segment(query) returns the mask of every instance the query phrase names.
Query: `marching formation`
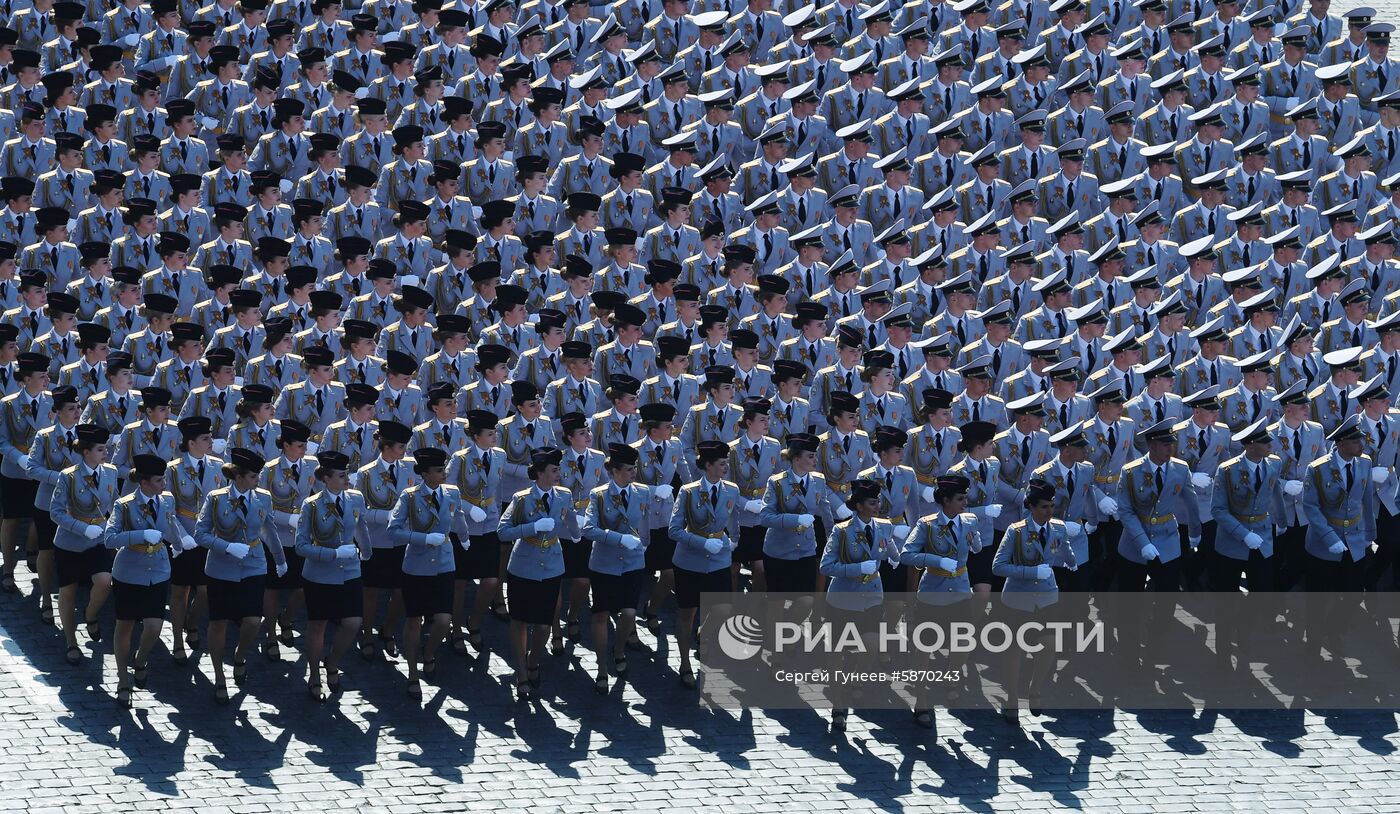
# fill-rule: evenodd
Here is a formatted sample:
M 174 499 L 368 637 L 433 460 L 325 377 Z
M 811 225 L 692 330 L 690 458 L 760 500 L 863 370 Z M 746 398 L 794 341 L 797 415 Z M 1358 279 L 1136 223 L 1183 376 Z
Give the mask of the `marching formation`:
M 675 635 L 679 682 L 692 688 L 701 595 L 739 590 L 880 595 L 1124 590 L 1394 590 L 1400 417 L 1390 408 L 1399 359 L 1400 63 L 1387 56 L 1393 28 L 1364 7 L 1333 16 L 1328 0 L 1263 5 L 1225 0 L 1024 0 L 808 5 L 741 0 L 415 0 L 15 1 L 0 11 L 0 415 L 1 589 L 18 601 L 23 566 L 42 617 L 58 620 L 75 665 L 113 598 L 117 701 L 207 649 L 216 700 L 226 703 L 257 651 L 274 660 L 300 641 L 312 698 L 337 690 L 346 653 L 399 662 L 415 698 L 443 655 L 481 652 L 483 625 L 508 620 L 518 696 L 534 694 L 550 652 L 587 640 L 601 693 L 664 636 Z

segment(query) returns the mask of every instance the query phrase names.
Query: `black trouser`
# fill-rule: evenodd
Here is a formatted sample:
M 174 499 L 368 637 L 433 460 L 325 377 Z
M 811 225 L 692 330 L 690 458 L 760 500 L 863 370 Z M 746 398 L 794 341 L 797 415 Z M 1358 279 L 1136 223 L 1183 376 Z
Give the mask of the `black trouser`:
M 1400 515 L 1393 515 L 1381 506 L 1376 521 L 1376 538 L 1377 550 L 1365 567 L 1365 589 L 1369 591 L 1385 590 L 1394 591 L 1400 588 L 1400 577 L 1397 573 L 1400 569 L 1396 564 L 1400 556 Z M 1387 579 L 1386 571 L 1390 572 Z
M 1325 560 L 1311 555 L 1306 556 L 1305 586 L 1309 594 L 1307 604 L 1307 637 L 1309 647 L 1315 651 L 1324 643 L 1334 641 L 1346 624 L 1352 612 L 1353 602 L 1340 600 L 1339 593 L 1360 592 L 1364 586 L 1365 573 L 1363 564 L 1353 559 L 1350 550 L 1346 550 L 1338 561 Z
M 1204 588 L 1209 584 L 1207 575 L 1218 556 L 1215 551 L 1215 542 L 1217 531 L 1217 524 L 1213 521 L 1204 521 L 1201 525 L 1201 536 L 1198 548 L 1194 552 L 1189 549 L 1189 533 L 1186 526 L 1179 526 L 1179 535 L 1181 540 L 1183 557 L 1182 578 L 1184 589 L 1196 591 Z
M 1209 566 L 1209 590 L 1215 592 L 1238 592 L 1241 586 L 1240 579 L 1243 573 L 1248 590 L 1252 593 L 1273 591 L 1275 586 L 1275 571 L 1273 563 L 1258 550 L 1250 550 L 1248 560 L 1242 560 L 1216 553 Z
M 1089 561 L 1087 565 L 1089 571 L 1088 580 L 1090 589 L 1094 591 L 1110 590 L 1114 585 L 1120 559 L 1116 550 L 1122 531 L 1122 524 L 1116 520 L 1106 520 L 1101 522 L 1093 534 L 1089 535 Z
M 1287 528 L 1275 537 L 1274 561 L 1275 569 L 1275 589 L 1281 592 L 1291 591 L 1303 578 L 1306 560 L 1305 546 L 1307 529 L 1306 525 L 1295 525 Z
M 1146 592 L 1150 580 L 1151 590 L 1155 592 L 1179 592 L 1181 588 L 1181 573 L 1182 561 L 1180 557 L 1164 563 L 1157 559 L 1152 560 L 1145 564 L 1140 564 L 1119 556 L 1118 567 L 1118 582 L 1120 591 L 1129 592 Z

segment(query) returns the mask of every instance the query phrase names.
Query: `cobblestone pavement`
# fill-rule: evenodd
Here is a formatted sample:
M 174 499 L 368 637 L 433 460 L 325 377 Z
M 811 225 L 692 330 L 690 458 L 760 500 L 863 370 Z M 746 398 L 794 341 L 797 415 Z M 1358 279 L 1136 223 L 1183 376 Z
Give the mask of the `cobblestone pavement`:
M 29 601 L 0 600 L 0 811 L 88 811 L 198 809 L 202 812 L 345 808 L 367 811 L 458 810 L 483 802 L 498 811 L 629 811 L 650 807 L 680 812 L 722 808 L 727 812 L 837 810 L 922 811 L 1078 808 L 1093 811 L 1170 811 L 1296 809 L 1382 812 L 1400 810 L 1400 769 L 1393 754 L 1400 739 L 1394 715 L 1370 713 L 1074 713 L 1042 718 L 1016 732 L 991 713 L 939 713 L 936 732 L 915 729 L 906 714 L 854 716 L 847 736 L 833 739 L 817 712 L 716 712 L 705 709 L 665 671 L 634 653 L 631 682 L 602 700 L 591 689 L 592 655 L 578 652 L 546 661 L 541 701 L 526 708 L 511 699 L 502 623 L 487 624 L 488 665 L 444 653 L 436 685 L 427 685 L 421 705 L 406 698 L 396 666 L 348 657 L 344 694 L 320 707 L 304 699 L 301 661 L 272 664 L 253 654 L 248 683 L 227 708 L 212 704 L 208 662 L 176 668 L 161 651 L 153 658 L 150 682 L 130 712 L 114 705 L 110 643 L 81 643 L 94 657 L 73 669 L 64 662 L 61 634 L 42 625 Z

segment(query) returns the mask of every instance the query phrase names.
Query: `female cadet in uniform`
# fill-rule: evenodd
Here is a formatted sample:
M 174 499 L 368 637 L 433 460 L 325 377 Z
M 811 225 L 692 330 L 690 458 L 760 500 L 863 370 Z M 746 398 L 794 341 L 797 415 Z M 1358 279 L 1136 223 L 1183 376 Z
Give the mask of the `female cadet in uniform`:
M 677 628 L 677 644 L 681 662 L 680 681 L 688 690 L 696 687 L 691 655 L 701 593 L 728 593 L 731 589 L 731 555 L 737 544 L 728 536 L 739 499 L 738 486 L 725 479 L 729 466 L 729 444 L 718 440 L 700 441 L 695 451 L 697 467 L 702 471 L 699 479 L 683 487 L 675 502 L 670 521 L 670 534 L 676 543 L 674 558 L 678 613 Z M 723 617 L 723 609 L 716 605 L 715 615 Z
M 276 392 L 268 385 L 248 383 L 242 387 L 236 411 L 239 420 L 228 432 L 227 447 L 247 449 L 266 459 L 277 455 L 277 443 L 281 433 L 280 422 L 274 418 Z M 215 454 L 221 454 L 222 449 L 214 449 Z
M 320 671 L 324 664 L 327 686 L 332 693 L 339 689 L 339 663 L 361 629 L 363 600 L 360 579 L 361 544 L 355 543 L 356 532 L 364 513 L 364 500 L 358 492 L 349 488 L 349 457 L 342 453 L 330 451 L 318 453 L 314 475 L 323 488 L 304 503 L 296 531 L 295 551 L 303 561 L 303 585 L 307 615 L 305 649 L 309 672 L 308 693 L 315 700 L 322 700 Z M 322 661 L 326 625 L 333 621 L 338 624 L 329 655 Z
M 732 559 L 731 574 L 735 590 L 739 587 L 741 564 L 748 564 L 751 570 L 753 591 L 767 590 L 763 558 L 763 551 L 767 528 L 762 521 L 762 500 L 767 484 L 779 465 L 781 454 L 780 444 L 769 436 L 771 403 L 767 398 L 749 397 L 740 404 L 743 412 L 739 426 L 740 436 L 731 443 L 730 472 L 740 492 L 740 510 L 737 514 L 738 540 Z
M 241 686 L 246 679 L 246 654 L 253 645 L 260 628 L 264 589 L 268 570 L 262 547 L 271 543 L 273 522 L 271 496 L 257 485 L 267 461 L 249 449 L 233 448 L 222 470 L 228 485 L 208 493 L 196 523 L 195 539 L 199 545 L 209 551 L 205 564 L 209 610 L 209 651 L 214 673 L 214 696 L 217 703 L 226 704 L 229 699 L 223 664 L 227 624 L 232 621 L 240 628 L 234 656 L 234 682 Z M 277 576 L 285 576 L 287 567 L 281 545 L 273 545 L 272 554 Z
M 806 593 L 816 590 L 819 567 L 816 532 L 817 519 L 824 510 L 845 520 L 851 512 L 828 487 L 826 479 L 815 470 L 820 439 L 808 433 L 792 433 L 787 436 L 787 447 L 782 456 L 789 469 L 769 478 L 759 508 L 761 524 L 768 529 L 763 548 L 764 570 L 769 591 L 776 593 Z
M 653 490 L 635 482 L 639 453 L 630 445 L 612 444 L 606 462 L 610 482 L 595 487 L 584 501 L 587 505 L 582 530 L 584 538 L 592 543 L 588 565 L 592 588 L 592 639 L 596 661 L 595 689 L 601 694 L 608 692 L 608 670 L 605 655 L 608 651 L 607 620 L 615 614 L 617 627 L 611 650 L 614 674 L 620 678 L 628 673 L 625 646 L 635 627 L 637 606 L 645 585 L 646 570 L 643 534 Z
M 862 472 L 861 477 L 878 481 L 881 487 L 879 516 L 894 523 L 894 536 L 902 543 L 909 533 L 912 519 L 917 519 L 917 481 L 912 469 L 903 465 L 905 447 L 909 439 L 906 430 L 883 424 L 872 431 L 872 447 L 877 457 L 877 465 Z M 909 569 L 901 565 L 896 560 L 881 565 L 881 577 L 885 592 L 908 591 L 912 580 Z
M 113 642 L 117 676 L 117 702 L 124 707 L 131 707 L 131 679 L 127 669 L 133 666 L 135 687 L 145 689 L 150 652 L 159 640 L 164 620 L 171 568 L 168 544 L 178 553 L 186 550 L 183 541 L 190 536 L 176 521 L 174 501 L 166 489 L 167 463 L 157 455 L 135 455 L 128 475 L 136 490 L 117 501 L 106 524 L 104 539 L 106 548 L 116 550 L 112 571 L 116 623 Z M 129 658 L 132 632 L 137 621 L 142 622 L 142 633 L 134 661 Z
M 212 420 L 205 416 L 189 416 L 179 422 L 181 456 L 167 465 L 166 486 L 173 499 L 176 519 L 183 530 L 178 535 L 182 541 L 188 538 L 192 544 L 171 562 L 171 593 L 169 604 L 173 635 L 172 660 L 183 665 L 188 658 L 184 647 L 197 647 L 199 643 L 198 617 L 207 606 L 207 579 L 205 573 L 207 550 L 194 544 L 192 540 L 199 512 L 208 493 L 222 484 L 224 461 L 210 454 L 214 440 L 211 434 Z
M 559 532 L 563 529 L 565 515 L 573 510 L 572 496 L 568 489 L 558 485 L 563 452 L 553 446 L 533 450 L 527 474 L 535 482 L 534 486 L 516 493 L 499 521 L 498 534 L 503 543 L 512 543 L 507 569 L 507 598 L 511 624 L 510 630 L 518 697 L 527 700 L 539 683 L 539 654 L 545 645 L 558 612 L 564 561 Z
M 483 649 L 481 624 L 500 590 L 499 567 L 500 542 L 497 533 L 500 505 L 497 499 L 497 481 L 505 463 L 505 452 L 496 446 L 498 416 L 489 410 L 470 410 L 467 415 L 468 446 L 452 455 L 448 469 L 448 481 L 458 487 L 464 506 L 464 514 L 459 519 L 458 534 L 468 541 L 469 546 L 455 550 L 455 572 L 452 644 L 455 651 L 464 652 L 467 644 L 479 651 Z M 466 582 L 478 581 L 471 613 L 464 618 Z
M 590 564 L 593 541 L 582 533 L 589 496 L 596 487 L 605 480 L 604 455 L 594 447 L 594 434 L 582 413 L 567 413 L 560 419 L 561 431 L 568 447 L 564 452 L 561 467 L 560 484 L 571 491 L 574 510 L 565 514 L 565 525 L 561 535 L 564 542 L 565 579 L 569 587 L 566 625 L 568 638 L 577 641 L 580 637 L 580 619 L 587 601 L 590 584 Z M 564 630 L 556 619 L 551 644 L 551 653 L 562 655 Z M 564 614 L 561 594 L 561 616 Z
M 447 453 L 435 448 L 419 448 L 414 451 L 414 471 L 421 480 L 401 493 L 389 521 L 389 534 L 396 544 L 404 546 L 402 590 L 406 620 L 404 627 L 404 652 L 408 673 L 407 693 L 414 698 L 421 697 L 418 656 L 423 618 L 431 618 L 429 633 L 423 648 L 422 675 L 432 680 L 436 669 L 436 651 L 450 627 L 455 563 L 452 547 L 458 538 L 452 528 L 463 506 L 457 487 L 445 485 Z
M 18 543 L 27 537 L 38 488 L 38 481 L 32 479 L 25 470 L 24 464 L 38 429 L 52 423 L 51 398 L 48 392 L 50 358 L 40 353 L 20 353 L 16 362 L 16 375 L 21 389 L 0 400 L 0 484 L 0 504 L 3 508 L 3 519 L 0 523 L 0 551 L 3 555 L 3 572 L 0 576 L 0 590 L 15 594 L 18 590 L 14 578 Z
M 77 455 L 74 451 L 75 428 L 82 410 L 76 389 L 61 385 L 52 390 L 55 423 L 42 429 L 36 434 L 26 461 L 26 470 L 39 485 L 32 515 L 38 552 L 37 557 L 41 618 L 48 624 L 53 623 L 53 542 L 57 528 L 49 514 L 54 491 L 63 471 L 77 462 Z
M 673 436 L 677 407 L 673 404 L 658 402 L 643 404 L 639 411 L 643 425 L 644 437 L 638 442 L 639 460 L 637 481 L 651 487 L 655 498 L 651 505 L 648 521 L 648 543 L 645 550 L 646 569 L 656 575 L 649 599 L 638 619 L 652 634 L 658 634 L 661 626 L 659 614 L 661 604 L 671 592 L 674 582 L 674 555 L 676 544 L 670 534 L 669 526 L 675 494 L 680 490 L 686 450 Z
M 979 593 L 990 593 L 993 575 L 991 568 L 995 544 L 1001 539 L 993 530 L 993 522 L 1002 512 L 1002 500 L 999 491 L 1005 485 L 999 476 L 1000 461 L 991 456 L 995 448 L 994 437 L 997 429 L 992 422 L 974 421 L 963 425 L 958 446 L 967 456 L 949 471 L 964 477 L 969 481 L 967 510 L 976 515 L 979 532 L 993 544 L 977 550 L 974 557 L 967 564 L 970 580 L 974 590 Z
M 899 558 L 902 565 L 908 566 L 916 572 L 923 570 L 918 586 L 921 601 L 944 605 L 970 598 L 972 590 L 968 575 L 968 559 L 983 548 L 977 517 L 966 510 L 971 483 L 967 477 L 955 473 L 938 476 L 933 495 L 934 510 L 915 525 L 904 542 Z M 921 692 L 915 701 L 915 722 L 925 728 L 933 728 L 933 712 L 925 695 Z
M 75 427 L 75 450 L 78 454 L 78 462 L 64 470 L 55 489 L 51 506 L 51 516 L 57 527 L 54 542 L 55 567 L 59 589 L 59 611 L 67 646 L 66 657 L 70 664 L 75 664 L 83 658 L 76 639 L 76 601 L 80 583 L 90 583 L 91 591 L 84 617 L 88 636 L 94 641 L 100 641 L 100 628 L 97 618 L 111 588 L 111 555 L 99 540 L 117 495 L 118 474 L 114 466 L 106 463 L 109 433 L 98 425 L 80 424 Z
M 1027 485 L 1024 504 L 1029 516 L 1010 524 L 995 552 L 994 573 L 1006 579 L 1002 592 L 1002 601 L 1007 607 L 1023 613 L 1030 619 L 1043 617 L 1043 609 L 1057 602 L 1058 592 L 1053 567 L 1072 567 L 1076 565 L 1065 523 L 1053 517 L 1055 490 L 1051 484 L 1035 477 Z M 1019 683 L 1023 653 L 1017 648 L 1008 648 L 1006 655 L 1006 687 L 1008 695 L 1003 715 L 1008 722 L 1017 724 Z M 1047 645 L 1032 655 L 1032 669 L 1029 684 L 1029 707 L 1032 715 L 1041 715 L 1039 686 L 1053 664 L 1054 651 Z
M 379 454 L 375 460 L 360 468 L 353 482 L 366 504 L 358 542 L 370 555 L 362 566 L 364 624 L 359 646 L 360 655 L 367 660 L 374 657 L 376 647 L 381 643 L 387 656 L 397 655 L 396 632 L 404 617 L 402 588 L 406 545 L 396 540 L 389 532 L 391 513 L 403 491 L 417 482 L 416 470 L 406 456 L 406 447 L 412 432 L 408 426 L 395 421 L 380 421 L 375 436 Z M 385 590 L 391 591 L 390 601 L 376 641 L 373 629 L 378 616 L 380 593 Z
M 877 427 L 887 425 L 906 430 L 912 425 L 908 402 L 896 389 L 899 383 L 893 369 L 895 362 L 893 353 L 883 350 L 870 350 L 864 354 L 860 377 L 866 386 L 858 395 L 860 406 L 859 413 L 861 429 L 872 437 Z
M 864 637 L 868 634 L 874 621 L 869 611 L 880 606 L 883 596 L 880 567 L 888 560 L 898 557 L 899 550 L 893 534 L 893 528 L 889 521 L 875 518 L 880 506 L 881 489 L 878 482 L 866 479 L 851 481 L 851 495 L 846 503 L 854 516 L 834 525 L 821 557 L 820 572 L 830 580 L 827 586 L 827 602 L 835 611 L 835 619 L 856 624 Z M 836 707 L 832 713 L 832 730 L 839 733 L 845 730 L 849 709 Z
M 301 507 L 312 491 L 313 467 L 305 456 L 312 429 L 293 418 L 281 421 L 281 431 L 277 441 L 280 456 L 264 468 L 258 485 L 271 496 L 273 522 L 266 548 L 270 559 L 273 549 L 281 547 L 287 566 L 287 574 L 268 579 L 264 599 L 263 626 L 265 637 L 264 654 L 270 661 L 280 660 L 279 642 L 290 647 L 294 640 L 292 622 L 299 613 L 303 600 L 301 575 L 302 561 L 294 549 L 296 529 L 300 519 Z M 286 607 L 278 614 L 279 594 L 282 589 L 290 591 Z

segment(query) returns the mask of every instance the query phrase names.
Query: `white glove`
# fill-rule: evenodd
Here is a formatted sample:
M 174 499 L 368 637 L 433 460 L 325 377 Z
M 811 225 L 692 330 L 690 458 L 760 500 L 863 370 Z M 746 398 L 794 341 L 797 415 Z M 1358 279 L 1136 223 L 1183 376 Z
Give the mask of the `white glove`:
M 470 539 L 467 537 L 463 537 L 459 539 L 459 544 L 464 552 L 470 550 Z
M 871 575 L 877 572 L 879 567 L 879 562 L 876 560 L 868 560 L 860 562 L 860 570 L 863 575 Z
M 1097 530 L 1098 524 L 1094 523 L 1086 523 L 1083 528 L 1086 534 L 1092 534 Z
M 401 32 L 397 30 L 392 30 L 378 36 L 378 40 L 382 43 L 395 42 L 399 40 L 401 36 Z
M 1043 580 L 1053 576 L 1053 572 L 1052 568 L 1049 564 L 1041 563 L 1036 566 L 1035 578 L 1038 580 Z
M 1208 487 L 1211 485 L 1212 481 L 1211 477 L 1204 473 L 1198 472 L 1192 474 L 1191 479 L 1192 485 L 1200 490 Z
M 245 382 L 244 378 L 240 376 L 236 376 L 234 380 L 234 385 L 238 387 L 242 387 Z
M 227 440 L 222 438 L 215 438 L 211 444 L 211 449 L 214 454 L 221 455 L 227 450 Z
M 370 90 L 368 86 L 363 86 L 355 91 L 354 98 L 361 99 L 368 97 Z
M 1083 529 L 1083 526 L 1079 523 L 1071 521 L 1064 521 L 1065 528 L 1068 536 L 1075 537 L 1073 536 L 1078 536 Z
M 640 538 L 634 535 L 626 534 L 627 535 L 622 535 L 621 544 L 624 548 L 630 551 L 637 549 L 640 545 Z
M 154 544 L 161 541 L 162 535 L 159 530 L 149 529 L 143 532 L 143 537 L 146 543 L 150 544 Z
M 896 539 L 901 540 L 909 535 L 910 527 L 906 525 L 896 525 L 893 530 Z
M 309 455 L 316 455 L 319 449 L 319 443 L 312 441 L 308 441 L 306 445 L 306 453 Z
M 654 497 L 660 501 L 666 501 L 671 499 L 673 495 L 673 488 L 669 485 L 662 485 L 654 487 L 653 492 Z
M 340 545 L 335 550 L 335 556 L 337 560 L 352 560 L 358 558 L 358 547 L 352 544 Z
M 118 41 L 123 47 L 128 48 L 134 47 L 139 41 L 140 35 L 136 33 L 132 33 L 123 37 Z
M 585 525 L 586 521 L 586 514 L 580 513 L 575 515 L 576 523 L 579 528 L 581 528 Z
M 103 531 L 102 527 L 97 525 L 87 525 L 84 530 L 84 535 L 86 539 L 92 540 L 96 540 L 102 535 Z
M 931 503 L 935 502 L 935 491 L 933 487 L 926 486 L 921 489 L 921 496 L 924 502 Z
M 281 563 L 276 563 L 274 570 L 278 578 L 284 577 L 288 571 L 288 565 L 285 561 Z
M 300 514 L 290 514 L 288 517 L 288 524 L 290 529 L 294 530 L 298 527 L 300 519 Z
M 1287 97 L 1285 100 L 1285 112 L 1298 106 L 1300 102 L 1300 97 Z
M 995 519 L 999 517 L 1003 510 L 1003 506 L 1000 504 L 990 504 L 985 507 L 985 512 L 988 518 Z
M 199 118 L 201 125 L 206 129 L 211 130 L 217 128 L 219 124 L 218 120 L 208 116 L 204 116 Z
M 421 278 L 416 275 L 405 275 L 399 278 L 401 285 L 419 286 L 421 282 Z
M 724 538 L 725 547 L 730 551 L 734 551 L 737 547 L 737 542 L 731 538 L 726 534 Z
M 798 524 L 807 528 L 812 528 L 815 522 L 815 517 L 811 514 L 805 513 L 798 516 Z
M 76 232 L 78 224 L 77 219 L 70 219 L 65 225 L 67 230 L 71 233 Z
M 1388 479 L 1390 472 L 1388 468 L 1376 467 L 1371 468 L 1370 476 L 1372 481 L 1377 484 L 1384 484 Z
M 1188 542 L 1190 547 L 1192 551 L 1195 551 L 1198 547 L 1202 539 L 1198 536 L 1188 536 Z
M 249 554 L 250 548 L 246 543 L 229 543 L 226 548 L 225 553 L 234 558 L 240 560 L 244 559 Z
M 1249 532 L 1244 538 L 1244 542 L 1247 547 L 1252 550 L 1258 549 L 1262 546 L 1263 540 L 1257 533 Z
M 836 514 L 837 519 L 843 521 L 853 516 L 853 512 L 843 504 L 837 507 Z
M 1098 508 L 1103 515 L 1110 516 L 1116 516 L 1118 508 L 1115 498 L 1105 497 L 1098 502 Z
M 1297 496 L 1301 494 L 1303 490 L 1303 485 L 1302 481 L 1296 480 L 1283 481 L 1282 490 L 1286 495 L 1293 496 Z
M 1332 554 L 1340 555 L 1347 550 L 1344 541 L 1338 540 L 1329 547 L 1329 552 Z
M 1148 561 L 1159 558 L 1160 554 L 1155 545 L 1149 544 L 1143 548 L 1141 553 L 1144 559 Z
M 440 546 L 446 539 L 446 535 L 442 533 L 430 533 L 426 535 L 426 543 L 431 546 Z
M 751 499 L 745 502 L 744 508 L 746 512 L 756 514 L 762 511 L 763 505 L 763 500 L 755 499 Z
M 940 557 L 937 561 L 937 566 L 940 570 L 951 573 L 958 571 L 959 565 L 958 560 L 948 557 Z
M 181 537 L 180 542 L 180 548 L 183 550 L 191 550 L 196 547 L 197 544 L 193 536 L 186 535 Z
M 279 188 L 283 195 L 290 195 L 293 189 L 293 185 L 291 181 L 287 179 L 282 179 L 279 183 Z
M 529 324 L 534 325 L 538 323 L 539 319 L 539 315 L 536 313 L 532 313 L 527 317 L 526 322 Z
M 724 541 L 719 538 L 707 538 L 704 544 L 704 547 L 707 552 L 711 554 L 718 554 L 724 547 Z
M 472 220 L 478 220 L 481 216 L 483 212 L 482 208 L 478 206 L 472 206 Z
M 473 505 L 469 507 L 468 513 L 471 520 L 476 523 L 482 522 L 487 516 L 484 510 L 477 506 Z
M 155 71 L 159 71 L 163 70 L 169 66 L 175 61 L 177 57 L 173 55 L 152 60 L 147 63 L 148 67 Z
M 542 534 L 550 532 L 555 528 L 555 521 L 551 518 L 546 517 L 535 521 L 533 528 L 536 534 Z

